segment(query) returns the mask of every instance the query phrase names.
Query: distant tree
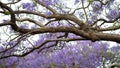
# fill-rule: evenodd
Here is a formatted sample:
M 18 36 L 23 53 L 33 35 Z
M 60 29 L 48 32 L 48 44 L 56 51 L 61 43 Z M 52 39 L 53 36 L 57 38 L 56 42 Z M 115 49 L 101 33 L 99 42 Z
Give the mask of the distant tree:
M 37 67 L 42 68 L 98 68 L 96 67 L 105 68 L 111 68 L 118 67 L 120 62 L 120 46 L 110 48 L 108 47 L 109 45 L 105 43 L 97 42 L 93 43 L 89 41 L 81 41 L 79 45 L 75 45 L 69 44 L 63 48 L 59 50 L 47 49 L 43 52 L 38 53 L 38 52 L 35 51 L 24 57 L 20 58 L 15 57 L 11 57 L 6 59 L 2 59 L 0 62 L 1 62 L 1 65 L 0 66 L 4 68 L 5 67 L 13 68 L 11 67 L 20 68 L 39 68 Z

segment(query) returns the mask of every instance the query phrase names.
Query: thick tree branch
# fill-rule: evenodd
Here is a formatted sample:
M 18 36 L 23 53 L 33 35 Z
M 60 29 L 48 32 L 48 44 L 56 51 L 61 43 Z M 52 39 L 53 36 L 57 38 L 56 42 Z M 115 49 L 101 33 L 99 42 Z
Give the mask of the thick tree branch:
M 115 26 L 104 28 L 98 29 L 98 31 L 109 31 L 116 30 L 120 29 L 120 25 L 116 26 Z
M 16 31 L 18 30 L 18 26 L 16 24 L 16 20 L 14 12 L 11 8 L 1 2 L 0 1 L 0 5 L 2 9 L 5 9 L 9 11 L 10 12 L 10 16 L 11 20 L 10 20 L 12 28 L 13 29 Z
M 0 23 L 0 28 L 2 26 L 11 25 L 13 23 L 8 22 L 6 23 Z
M 35 34 L 48 33 L 48 32 L 51 33 L 64 32 L 72 33 L 87 39 L 95 41 L 105 40 L 108 41 L 114 41 L 120 43 L 120 35 L 118 34 L 104 33 L 96 32 L 92 31 L 88 31 L 80 30 L 74 27 L 66 27 L 60 26 L 62 27 L 46 27 L 34 29 L 23 29 L 23 33 L 26 33 L 32 31 L 31 34 Z
M 119 68 L 120 66 L 120 64 L 113 64 L 109 67 L 111 68 L 115 68 L 118 67 Z

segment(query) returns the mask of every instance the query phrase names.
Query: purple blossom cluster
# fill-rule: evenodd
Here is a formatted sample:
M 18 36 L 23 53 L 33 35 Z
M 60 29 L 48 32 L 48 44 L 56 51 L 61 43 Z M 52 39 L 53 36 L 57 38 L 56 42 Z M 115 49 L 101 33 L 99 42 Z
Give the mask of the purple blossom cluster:
M 92 4 L 92 6 L 93 10 L 97 10 L 101 9 L 102 5 L 101 2 L 97 1 L 94 1 Z
M 22 8 L 27 10 L 30 11 L 34 11 L 35 9 L 35 4 L 31 3 L 22 3 Z
M 112 20 L 120 16 L 120 12 L 118 10 L 110 9 L 109 8 L 109 12 L 108 12 L 106 17 L 110 20 Z
M 93 10 L 91 11 L 95 14 L 92 15 L 96 14 L 94 15 L 100 15 L 104 8 L 102 4 L 100 3 L 102 2 L 97 1 L 93 1 L 91 5 Z
M 29 28 L 29 24 L 25 23 L 26 24 L 22 24 L 20 27 L 25 29 Z
M 73 45 L 69 43 L 68 45 L 63 48 L 59 50 L 55 50 L 52 52 L 47 52 L 43 53 L 45 52 L 38 53 L 35 51 L 32 53 L 23 58 L 19 58 L 19 59 L 12 57 L 14 58 L 9 58 L 9 60 L 6 60 L 4 64 L 8 67 L 11 68 L 14 66 L 14 67 L 21 68 L 21 67 L 24 68 L 39 68 L 37 67 L 42 68 L 95 68 L 99 67 L 102 63 L 102 59 L 105 58 L 110 61 L 112 59 L 108 59 L 111 58 L 110 53 L 108 53 L 108 50 L 111 50 L 108 48 L 108 44 L 99 42 L 93 43 L 89 41 L 83 42 L 85 41 L 82 41 L 77 43 L 80 43 L 77 45 Z M 7 62 L 11 60 L 12 60 L 12 62 Z
M 79 3 L 81 1 L 79 0 L 75 0 L 74 3 L 75 5 Z
M 57 4 L 61 1 L 57 0 L 42 0 L 43 3 L 47 6 L 54 5 L 52 4 Z
M 46 4 L 46 6 L 53 5 L 51 4 L 53 3 L 48 0 L 42 0 L 42 2 Z
M 105 18 L 109 20 L 110 21 L 111 21 L 119 17 L 120 16 L 120 12 L 118 7 L 115 6 L 119 6 L 120 3 L 117 3 L 117 5 L 115 0 L 105 1 L 93 1 L 91 0 L 91 3 L 92 11 L 87 14 L 89 18 L 90 19 L 86 22 L 89 24 L 90 24 L 100 18 L 104 19 Z M 90 17 L 89 15 L 90 13 Z M 104 18 L 103 16 L 104 14 Z

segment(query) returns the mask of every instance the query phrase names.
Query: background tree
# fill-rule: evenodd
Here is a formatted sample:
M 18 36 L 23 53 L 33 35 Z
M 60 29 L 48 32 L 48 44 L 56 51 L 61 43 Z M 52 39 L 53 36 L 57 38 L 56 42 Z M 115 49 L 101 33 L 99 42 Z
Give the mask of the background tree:
M 120 1 L 116 0 L 96 0 L 98 1 L 90 0 L 68 0 L 70 1 L 62 0 L 27 0 L 29 1 L 25 2 L 22 0 L 8 0 L 10 1 L 1 0 L 0 3 L 0 17 L 1 15 L 0 32 L 0 57 L 1 61 L 4 61 L 4 58 L 8 58 L 10 60 L 8 57 L 19 60 L 19 59 L 14 57 L 23 57 L 31 53 L 33 54 L 37 52 L 42 54 L 46 53 L 50 53 L 51 56 L 51 52 L 56 53 L 56 50 L 63 49 L 65 47 L 74 45 L 75 49 L 79 43 L 80 48 L 81 49 L 77 49 L 84 52 L 80 52 L 79 56 L 81 53 L 83 58 L 84 53 L 87 57 L 87 61 L 88 61 L 92 62 L 92 61 L 89 56 L 90 55 L 94 56 L 90 53 L 93 53 L 92 48 L 94 48 L 94 46 L 87 46 L 87 45 L 91 43 L 100 46 L 98 42 L 95 41 L 111 41 L 115 42 L 120 43 L 120 39 L 119 30 L 120 26 L 119 22 L 120 14 L 120 5 L 119 7 Z M 105 56 L 106 53 L 106 55 L 110 54 L 110 55 L 114 53 L 112 51 L 108 52 L 111 49 L 108 47 L 105 52 L 100 52 L 99 57 L 101 57 L 103 53 L 104 54 L 103 59 L 105 63 L 109 62 L 107 58 L 111 56 Z M 82 67 L 92 67 L 92 66 L 96 67 L 102 65 L 100 64 L 98 66 L 96 61 L 95 65 L 91 65 L 90 63 L 86 64 L 82 64 L 86 66 L 80 66 Z M 82 41 L 86 41 L 86 45 L 83 49 L 80 44 L 84 44 L 80 42 Z M 111 61 L 116 62 L 113 59 L 115 55 L 119 56 L 119 54 L 115 54 L 117 52 L 115 52 L 113 57 Z M 71 65 L 76 66 L 77 63 L 71 63 L 73 64 L 68 63 Z M 85 53 L 84 48 L 88 49 L 88 52 Z M 66 67 L 66 63 L 62 64 L 62 65 Z M 88 41 L 93 41 L 91 42 L 87 44 Z M 71 49 L 70 53 L 74 52 Z M 16 66 L 14 64 L 14 63 L 10 65 Z M 86 61 L 84 57 L 85 60 L 80 60 L 82 61 Z M 101 59 L 100 58 L 99 63 L 100 63 Z M 49 68 L 49 64 L 47 62 L 48 66 Z M 55 66 L 54 63 L 53 61 L 53 65 Z M 70 66 L 67 63 L 68 67 Z M 67 52 L 67 48 L 65 51 Z M 118 56 L 117 61 L 119 58 Z M 103 65 L 101 66 L 104 66 L 104 62 Z M 100 48 L 101 47 L 97 48 L 100 49 Z M 116 47 L 117 48 L 120 46 Z M 94 53 L 95 54 L 98 52 Z M 57 55 L 59 54 L 58 52 Z M 22 62 L 24 61 L 19 61 Z

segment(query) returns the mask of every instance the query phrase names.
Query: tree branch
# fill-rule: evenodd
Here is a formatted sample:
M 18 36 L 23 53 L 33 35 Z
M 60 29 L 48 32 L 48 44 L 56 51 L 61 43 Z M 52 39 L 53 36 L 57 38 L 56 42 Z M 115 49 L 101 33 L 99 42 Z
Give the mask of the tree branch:
M 28 18 L 18 18 L 20 19 L 17 18 L 16 20 L 21 22 L 26 21 L 32 22 L 33 23 L 41 27 L 45 27 L 42 23 L 32 19 Z

